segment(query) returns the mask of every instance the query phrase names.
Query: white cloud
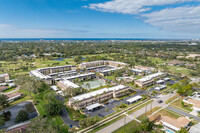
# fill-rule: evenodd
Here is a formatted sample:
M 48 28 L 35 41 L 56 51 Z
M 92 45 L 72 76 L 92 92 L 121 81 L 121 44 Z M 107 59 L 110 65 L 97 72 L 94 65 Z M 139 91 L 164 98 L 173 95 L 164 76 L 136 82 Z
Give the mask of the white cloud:
M 160 27 L 166 30 L 175 31 L 185 32 L 192 33 L 200 33 L 199 28 L 200 30 L 200 6 L 190 7 L 192 6 L 186 6 L 184 7 L 169 8 L 165 9 L 155 12 L 153 12 L 146 14 L 141 15 L 146 18 L 144 21 L 145 22 L 151 24 L 151 25 Z
M 136 14 L 150 10 L 151 10 L 151 6 L 168 5 L 173 4 L 185 2 L 198 1 L 200 1 L 200 0 L 110 0 L 112 1 L 104 2 L 105 3 L 90 4 L 87 8 L 93 9 L 106 12 L 113 12 L 127 14 Z M 84 7 L 86 7 L 85 5 Z

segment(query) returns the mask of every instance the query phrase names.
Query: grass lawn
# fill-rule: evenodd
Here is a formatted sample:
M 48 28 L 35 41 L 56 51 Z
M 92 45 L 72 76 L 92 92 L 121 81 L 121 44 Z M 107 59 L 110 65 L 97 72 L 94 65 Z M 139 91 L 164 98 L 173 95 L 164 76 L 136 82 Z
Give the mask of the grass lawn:
M 4 91 L 2 92 L 5 93 L 15 90 L 15 88 L 11 88 L 7 89 Z
M 178 94 L 174 96 L 169 99 L 165 102 L 167 104 L 171 102 L 180 96 Z
M 106 76 L 103 78 L 109 79 L 115 81 L 115 77 L 113 76 Z
M 181 108 L 189 112 L 191 112 L 193 110 L 192 107 L 193 105 L 185 103 L 184 102 L 184 106 L 183 107 L 181 103 L 185 97 L 182 97 L 170 104 L 172 106 L 180 109 Z
M 157 64 L 161 64 L 167 62 L 165 61 L 160 58 L 154 57 L 149 57 L 147 58 L 153 62 L 153 63 Z
M 74 108 L 66 107 L 66 109 L 70 117 L 70 119 L 75 120 L 76 121 L 77 119 L 77 121 L 81 119 L 85 118 L 85 115 L 81 114 L 80 111 L 76 110 L 72 109 Z
M 154 112 L 160 109 L 162 107 L 156 107 L 152 109 L 147 112 L 145 113 L 147 114 L 144 114 L 138 117 L 137 119 L 141 121 L 143 119 L 147 116 L 152 114 Z
M 176 119 L 180 117 L 181 115 L 180 114 L 176 114 L 176 113 L 171 111 L 167 109 L 163 109 L 161 110 L 155 114 L 153 115 L 155 116 L 159 116 L 157 115 L 172 117 L 170 118 Z
M 100 126 L 89 132 L 90 133 L 94 133 L 112 124 L 125 117 L 123 116 L 125 115 L 123 115 L 119 116 L 119 117 L 104 124 Z
M 134 133 L 134 131 L 136 131 L 140 125 L 141 124 L 134 120 L 130 122 L 124 126 L 120 128 L 113 132 L 114 133 Z
M 190 72 L 193 71 L 186 68 L 175 66 L 167 66 L 168 69 L 173 72 L 178 73 L 184 74 L 190 76 Z
M 143 105 L 139 105 L 141 106 L 134 108 L 133 110 L 126 112 L 129 114 L 130 114 L 144 107 L 154 101 L 152 100 L 149 101 L 144 104 L 140 103 Z

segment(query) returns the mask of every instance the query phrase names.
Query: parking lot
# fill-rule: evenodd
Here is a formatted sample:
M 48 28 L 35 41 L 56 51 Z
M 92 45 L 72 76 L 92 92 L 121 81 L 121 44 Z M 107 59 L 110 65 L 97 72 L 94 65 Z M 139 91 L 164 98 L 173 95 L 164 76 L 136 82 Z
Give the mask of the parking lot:
M 86 115 L 90 115 L 91 117 L 95 116 L 104 117 L 115 112 L 113 109 L 115 107 L 117 106 L 115 105 L 120 105 L 122 103 L 126 103 L 127 100 L 133 97 L 140 95 L 144 95 L 147 93 L 144 91 L 140 91 L 134 95 L 127 97 L 121 100 L 116 101 L 118 100 L 113 101 L 115 102 L 111 102 L 109 103 L 108 101 L 108 104 L 103 104 L 103 106 L 98 109 L 97 109 L 93 111 L 89 111 L 85 109 L 84 112 Z

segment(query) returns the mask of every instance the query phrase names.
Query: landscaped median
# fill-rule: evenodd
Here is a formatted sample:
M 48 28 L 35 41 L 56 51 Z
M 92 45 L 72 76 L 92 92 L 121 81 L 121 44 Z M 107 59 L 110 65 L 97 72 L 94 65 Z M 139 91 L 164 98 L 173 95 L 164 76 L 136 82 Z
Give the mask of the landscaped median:
M 109 116 L 93 125 L 84 129 L 78 132 L 80 133 L 84 132 L 84 133 L 88 132 L 92 132 L 93 130 L 97 131 L 101 129 L 106 125 L 107 126 L 115 122 L 119 119 L 116 118 L 121 117 L 125 114 L 122 113 L 130 112 L 131 110 L 135 110 L 136 107 L 138 110 L 138 106 L 142 106 L 141 108 L 154 101 L 152 100 L 145 99 L 147 100 L 143 101 L 142 101 L 135 105 L 123 110 L 119 112 L 117 112 L 114 114 L 110 116 Z M 144 102 L 143 103 L 143 104 L 140 103 Z M 103 127 L 99 127 L 102 126 L 103 126 Z M 109 121 L 109 124 L 108 123 Z

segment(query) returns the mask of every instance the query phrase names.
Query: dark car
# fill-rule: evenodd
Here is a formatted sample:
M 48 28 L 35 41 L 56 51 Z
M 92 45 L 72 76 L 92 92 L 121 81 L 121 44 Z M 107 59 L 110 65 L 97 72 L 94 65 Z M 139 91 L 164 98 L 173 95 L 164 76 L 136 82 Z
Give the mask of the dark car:
M 160 100 L 159 99 L 158 103 L 162 103 L 164 101 Z

